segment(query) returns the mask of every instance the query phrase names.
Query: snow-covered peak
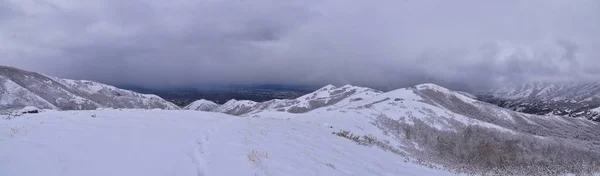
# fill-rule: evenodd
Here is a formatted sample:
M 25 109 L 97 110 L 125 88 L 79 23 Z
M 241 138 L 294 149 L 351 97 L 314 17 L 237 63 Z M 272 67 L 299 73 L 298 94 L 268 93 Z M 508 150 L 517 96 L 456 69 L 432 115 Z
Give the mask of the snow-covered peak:
M 250 100 L 240 100 L 232 99 L 228 101 L 224 104 L 224 106 L 228 106 L 245 105 L 251 105 L 249 106 L 254 105 L 258 103 Z
M 476 102 L 475 96 L 462 92 L 454 91 L 438 85 L 430 83 L 426 83 L 428 84 L 422 84 L 415 86 L 415 90 L 418 92 L 422 92 L 431 91 L 444 94 L 447 97 L 455 97 L 463 101 L 464 102 Z
M 211 101 L 203 99 L 199 100 L 198 100 L 191 103 L 187 106 L 182 109 L 186 110 L 190 110 L 205 111 L 210 111 L 218 107 L 219 105 Z
M 237 100 L 233 99 L 228 101 L 224 104 L 213 109 L 212 111 L 216 112 L 220 112 L 233 115 L 240 115 L 248 113 L 255 109 L 260 103 L 248 100 Z
M 430 90 L 434 90 L 442 92 L 451 92 L 450 90 L 444 87 L 431 83 L 423 83 L 425 84 L 420 84 L 415 86 L 416 89 L 419 90 L 423 90 L 427 89 Z
M 329 84 L 317 90 L 322 91 L 327 91 L 333 89 L 334 89 L 337 87 L 331 84 Z
M 349 85 L 347 85 L 338 88 L 330 86 L 325 86 L 329 89 L 320 89 L 316 91 L 300 97 L 296 99 L 296 103 L 289 108 L 288 112 L 300 113 L 327 106 L 335 105 L 334 109 L 335 108 L 346 106 L 349 103 L 355 101 L 359 101 L 370 98 L 377 95 L 382 92 L 369 88 Z
M 217 104 L 212 101 L 204 99 L 201 99 L 194 102 L 195 103 L 210 104 Z
M 352 85 L 347 84 L 341 87 L 342 89 L 347 88 L 357 87 Z
M 368 88 L 349 85 L 347 85 L 338 88 L 332 85 L 328 85 L 314 92 L 307 94 L 296 99 L 296 100 L 305 101 L 317 99 L 329 98 L 336 95 L 352 92 L 359 92 L 369 90 L 375 91 L 375 90 Z

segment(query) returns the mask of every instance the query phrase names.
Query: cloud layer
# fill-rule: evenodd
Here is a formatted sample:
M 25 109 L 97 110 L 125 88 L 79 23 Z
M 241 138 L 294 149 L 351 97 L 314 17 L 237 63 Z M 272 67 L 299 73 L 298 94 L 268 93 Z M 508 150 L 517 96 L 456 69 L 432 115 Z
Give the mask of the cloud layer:
M 0 64 L 13 66 L 68 78 L 96 80 L 113 84 L 132 84 L 161 87 L 206 85 L 213 84 L 249 84 L 272 83 L 295 84 L 354 84 L 381 87 L 395 87 L 427 82 L 434 82 L 460 89 L 483 89 L 510 82 L 545 80 L 596 80 L 600 75 L 600 50 L 600 1 L 590 0 L 569 1 L 557 0 L 510 0 L 500 1 L 458 0 L 454 1 L 438 0 L 389 0 L 371 1 L 349 0 L 202 0 L 195 1 L 181 0 L 164 1 L 154 0 L 95 0 L 83 1 L 61 0 L 8 0 L 0 2 Z

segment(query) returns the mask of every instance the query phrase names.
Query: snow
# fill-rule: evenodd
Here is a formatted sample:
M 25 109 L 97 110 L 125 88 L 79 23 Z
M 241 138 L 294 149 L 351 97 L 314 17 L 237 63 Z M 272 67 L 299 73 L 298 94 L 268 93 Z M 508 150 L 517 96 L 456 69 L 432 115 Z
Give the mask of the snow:
M 477 100 L 464 94 L 459 92 L 455 92 L 441 86 L 434 84 L 429 83 L 425 84 L 422 84 L 415 86 L 417 90 L 431 90 L 443 93 L 444 94 L 447 96 L 451 95 L 455 96 L 461 100 L 468 103 L 472 103 L 477 102 Z
M 219 105 L 211 101 L 203 99 L 199 100 L 198 100 L 191 103 L 187 106 L 182 109 L 187 110 L 191 110 L 206 111 L 210 111 L 218 107 Z
M 368 88 L 348 85 L 338 88 L 332 85 L 328 85 L 312 93 L 307 94 L 296 99 L 298 102 L 295 107 L 311 108 L 312 109 L 321 107 L 311 107 L 310 101 L 319 100 L 328 103 L 332 100 L 342 95 L 352 91 L 356 92 L 348 96 L 352 98 L 346 98 L 340 102 L 336 102 L 337 107 L 332 108 L 337 108 L 345 106 L 349 104 L 352 99 L 359 98 L 363 99 L 366 98 L 370 98 L 376 95 L 381 94 L 378 91 Z
M 600 113 L 600 107 L 592 109 L 589 111 Z
M 128 108 L 135 108 L 150 109 L 154 108 L 173 109 L 180 109 L 177 106 L 155 95 L 151 95 L 141 94 L 107 85 L 90 81 L 62 79 L 58 78 L 45 76 L 31 72 L 10 68 L 5 68 L 11 70 L 7 72 L 3 71 L 0 76 L 0 111 L 13 110 L 19 109 L 28 106 L 34 106 L 45 109 L 61 109 L 65 110 L 80 109 L 95 109 L 99 107 Z
M 271 113 L 265 116 L 256 118 L 242 118 L 218 113 L 193 111 L 143 110 L 117 110 L 105 109 L 92 111 L 48 111 L 38 114 L 27 114 L 11 120 L 0 120 L 0 175 L 64 175 L 68 176 L 141 175 L 147 176 L 160 175 L 203 176 L 220 175 L 391 175 L 454 175 L 448 171 L 434 169 L 404 161 L 402 157 L 375 147 L 362 146 L 344 138 L 330 134 L 339 128 L 346 128 L 360 133 L 380 135 L 376 127 L 366 123 L 369 119 L 358 116 L 350 116 L 325 114 L 301 115 L 296 116 L 288 113 Z M 282 118 L 274 117 L 280 114 Z M 307 118 L 292 118 L 302 116 Z
M 416 86 L 416 90 L 412 89 L 399 89 L 378 95 L 366 100 L 349 105 L 347 109 L 355 110 L 354 112 L 350 112 L 350 114 L 355 113 L 362 114 L 368 118 L 375 118 L 380 115 L 384 115 L 395 120 L 399 120 L 412 125 L 414 120 L 428 121 L 429 125 L 439 130 L 445 130 L 452 131 L 457 127 L 450 122 L 452 120 L 468 125 L 473 125 L 491 128 L 506 132 L 512 132 L 512 131 L 503 127 L 490 123 L 477 120 L 451 111 L 442 107 L 430 104 L 424 102 L 422 97 L 414 92 L 417 91 L 426 89 L 441 92 L 447 96 L 452 95 L 456 96 L 467 103 L 472 103 L 477 106 L 476 100 L 473 100 L 459 93 L 451 91 L 439 86 L 431 84 L 425 84 Z
M 117 88 L 115 87 L 89 81 L 85 80 L 76 80 L 66 79 L 54 78 L 55 81 L 63 83 L 63 84 L 72 87 L 76 87 L 80 89 L 78 90 L 84 91 L 90 94 L 93 94 L 98 93 L 105 89 L 116 90 Z
M 343 108 L 355 102 L 365 100 L 381 94 L 381 92 L 373 89 L 348 85 L 338 88 L 332 85 L 328 85 L 314 92 L 308 94 L 295 99 L 275 99 L 264 102 L 256 102 L 245 100 L 231 100 L 222 105 L 212 108 L 205 108 L 211 110 L 203 110 L 206 111 L 219 112 L 236 115 L 251 116 L 255 114 L 270 111 L 279 111 L 297 113 L 301 113 L 324 107 L 331 109 L 338 109 Z M 204 100 L 198 100 L 183 109 L 190 110 L 198 110 L 202 104 L 213 104 Z
M 224 104 L 219 106 L 212 110 L 212 111 L 219 112 L 227 112 L 233 114 L 239 115 L 240 114 L 247 113 L 248 110 L 260 103 L 248 100 L 237 100 L 233 99 L 231 100 L 230 100 Z
M 113 86 L 95 82 L 86 80 L 76 80 L 64 79 L 53 77 L 48 77 L 61 84 L 85 95 L 90 95 L 91 99 L 86 99 L 81 97 L 75 96 L 70 100 L 78 104 L 82 104 L 90 102 L 94 104 L 98 107 L 102 107 L 106 106 L 93 101 L 95 100 L 92 97 L 105 96 L 112 98 L 116 102 L 110 102 L 113 104 L 128 104 L 132 107 L 141 108 L 146 108 L 154 106 L 158 104 L 164 106 L 164 109 L 175 110 L 180 108 L 158 96 L 150 94 L 142 94 L 135 92 L 118 88 Z M 120 94 L 117 96 L 113 95 L 115 94 Z
M 26 106 L 26 107 L 20 110 L 19 113 L 23 113 L 34 112 L 38 112 L 42 111 L 38 108 L 33 106 Z
M 333 85 L 329 84 L 325 86 L 318 90 L 322 91 L 326 91 L 337 88 Z
M 52 104 L 34 93 L 20 86 L 16 83 L 9 79 L 1 75 L 0 76 L 0 81 L 5 81 L 0 87 L 0 107 L 5 106 L 13 106 L 18 103 L 24 103 L 22 104 L 28 103 L 28 104 L 46 108 L 57 109 L 57 107 Z

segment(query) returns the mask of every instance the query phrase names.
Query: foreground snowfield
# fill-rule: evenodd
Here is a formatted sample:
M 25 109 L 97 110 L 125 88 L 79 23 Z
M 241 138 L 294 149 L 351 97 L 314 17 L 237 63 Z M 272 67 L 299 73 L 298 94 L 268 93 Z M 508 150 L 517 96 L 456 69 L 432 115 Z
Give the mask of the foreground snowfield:
M 29 114 L 9 120 L 0 119 L 0 175 L 41 175 L 50 176 L 57 175 L 90 176 L 121 175 L 126 176 L 141 175 L 145 176 L 182 175 L 198 176 L 227 175 L 338 175 L 453 175 L 453 173 L 407 162 L 400 156 L 376 147 L 370 147 L 358 145 L 350 140 L 331 134 L 344 128 L 359 133 L 381 133 L 368 123 L 369 119 L 358 116 L 332 115 L 316 113 L 310 116 L 278 113 L 268 113 L 252 117 L 239 117 L 216 113 L 191 111 L 143 110 L 106 110 L 91 111 L 48 111 L 38 114 Z

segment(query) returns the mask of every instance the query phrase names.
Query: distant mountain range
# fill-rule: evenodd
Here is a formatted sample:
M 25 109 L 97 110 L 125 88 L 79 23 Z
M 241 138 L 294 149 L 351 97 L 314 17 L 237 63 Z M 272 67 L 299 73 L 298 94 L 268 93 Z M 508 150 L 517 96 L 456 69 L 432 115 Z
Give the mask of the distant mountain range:
M 263 102 L 258 102 L 247 100 L 237 100 L 233 99 L 222 105 L 214 106 L 215 103 L 210 103 L 205 100 L 200 100 L 183 109 L 192 110 L 202 109 L 205 111 L 221 112 L 233 115 L 239 115 L 256 113 L 264 111 L 271 111 L 295 113 L 302 113 L 326 106 L 333 106 L 330 108 L 334 108 L 348 104 L 351 102 L 367 99 L 382 93 L 383 92 L 372 89 L 348 85 L 339 88 L 332 85 L 328 85 L 316 91 L 294 99 L 276 99 Z
M 512 110 L 531 114 L 544 115 L 555 115 L 582 118 L 586 118 L 592 120 L 600 121 L 600 83 L 558 82 L 536 82 L 517 85 L 510 85 L 497 89 L 486 92 L 477 93 L 478 99 Z
M 518 112 L 539 115 L 553 115 L 580 118 L 585 118 L 591 120 L 600 121 L 600 83 L 561 83 L 537 82 L 514 86 L 509 86 L 485 92 L 480 92 L 475 95 L 466 92 L 456 91 L 459 94 L 474 99 L 476 99 Z M 251 114 L 266 110 L 284 112 L 297 113 L 301 113 L 322 107 L 334 104 L 331 108 L 342 105 L 338 101 L 356 101 L 370 98 L 383 92 L 368 88 L 348 85 L 341 87 L 336 87 L 332 85 L 328 85 L 316 91 L 300 97 L 292 99 L 276 99 L 263 102 L 257 102 L 249 100 L 239 100 L 233 99 L 228 101 L 222 105 L 203 99 L 192 103 L 183 109 L 219 112 L 235 115 Z
M 29 105 L 47 109 L 70 110 L 79 110 L 105 108 L 179 109 L 180 107 L 191 110 L 216 111 L 235 115 L 250 114 L 267 109 L 281 112 L 300 113 L 331 105 L 341 106 L 338 102 L 355 101 L 383 93 L 373 89 L 348 85 L 341 87 L 329 85 L 311 93 L 309 86 L 264 85 L 256 86 L 236 86 L 205 89 L 195 89 L 160 91 L 138 88 L 142 92 L 157 92 L 168 98 L 164 99 L 155 95 L 138 93 L 91 81 L 62 79 L 0 65 L 0 110 L 15 109 L 22 108 Z M 600 121 L 600 83 L 554 82 L 535 82 L 518 85 L 511 85 L 489 91 L 476 93 L 476 96 L 463 92 L 457 92 L 463 95 L 519 112 L 540 115 L 555 115 L 589 119 Z
M 37 73 L 26 71 L 11 67 L 0 66 L 0 111 L 5 111 L 22 108 L 28 106 L 33 106 L 45 109 L 68 110 L 90 110 L 100 108 L 129 108 L 152 109 L 156 108 L 163 109 L 180 109 L 177 106 L 155 95 L 142 94 L 127 90 L 119 89 L 115 87 L 91 81 L 63 79 L 52 77 Z

